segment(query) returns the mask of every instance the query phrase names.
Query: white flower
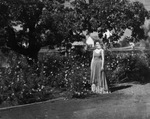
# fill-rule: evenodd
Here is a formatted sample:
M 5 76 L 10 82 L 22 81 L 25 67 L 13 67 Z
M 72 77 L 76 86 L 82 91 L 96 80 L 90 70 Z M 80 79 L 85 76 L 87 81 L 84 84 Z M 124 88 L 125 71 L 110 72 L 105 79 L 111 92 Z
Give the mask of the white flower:
M 42 89 L 46 86 L 42 85 L 41 88 Z

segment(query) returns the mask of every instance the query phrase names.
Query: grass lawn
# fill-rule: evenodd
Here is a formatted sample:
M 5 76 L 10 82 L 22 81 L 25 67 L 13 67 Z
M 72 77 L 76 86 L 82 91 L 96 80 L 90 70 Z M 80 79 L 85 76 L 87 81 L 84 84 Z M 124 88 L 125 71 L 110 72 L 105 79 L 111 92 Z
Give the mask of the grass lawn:
M 150 84 L 140 85 L 142 84 L 129 83 L 131 84 L 123 84 L 113 88 L 114 92 L 110 94 L 100 95 L 90 95 L 89 97 L 82 99 L 71 99 L 67 100 L 63 98 L 57 99 L 59 100 L 54 100 L 43 102 L 28 105 L 20 106 L 12 108 L 2 109 L 0 111 L 0 119 L 149 119 L 150 117 L 150 91 L 149 93 L 150 88 Z

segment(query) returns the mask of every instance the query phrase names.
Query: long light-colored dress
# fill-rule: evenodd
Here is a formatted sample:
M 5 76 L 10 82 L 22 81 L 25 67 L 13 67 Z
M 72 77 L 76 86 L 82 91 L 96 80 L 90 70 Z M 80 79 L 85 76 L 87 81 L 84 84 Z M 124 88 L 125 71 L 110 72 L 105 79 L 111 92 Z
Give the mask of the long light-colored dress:
M 107 93 L 109 92 L 108 87 L 107 81 L 106 78 L 105 73 L 106 72 L 102 71 L 101 67 L 102 69 L 102 49 L 98 54 L 94 49 L 93 53 L 93 57 L 91 63 L 91 84 L 92 84 L 91 86 L 92 92 L 97 93 Z

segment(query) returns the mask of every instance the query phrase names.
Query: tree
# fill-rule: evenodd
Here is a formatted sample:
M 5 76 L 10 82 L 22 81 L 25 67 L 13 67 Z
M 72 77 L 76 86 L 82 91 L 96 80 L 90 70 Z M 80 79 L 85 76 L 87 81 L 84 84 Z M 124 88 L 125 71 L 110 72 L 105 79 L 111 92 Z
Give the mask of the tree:
M 103 33 L 108 29 L 113 31 L 113 35 L 110 40 L 106 39 L 106 42 L 109 41 L 112 43 L 120 38 L 124 32 L 125 29 L 128 28 L 132 30 L 132 36 L 136 39 L 140 39 L 144 37 L 144 33 L 140 26 L 144 23 L 145 17 L 148 16 L 148 12 L 140 2 L 135 2 L 131 3 L 127 0 L 96 0 L 89 4 L 84 0 L 75 0 L 71 3 L 72 7 L 66 8 L 64 5 L 65 0 L 27 0 L 29 1 L 23 0 L 14 0 L 16 1 L 8 0 L 0 0 L 0 38 L 1 46 L 9 47 L 11 49 L 19 53 L 25 55 L 29 59 L 34 59 L 36 62 L 37 58 L 38 52 L 42 46 L 49 45 L 51 47 L 56 46 L 60 46 L 63 42 L 67 48 L 71 48 L 70 43 L 76 40 L 80 41 L 84 38 L 82 33 L 85 29 L 89 32 L 98 31 L 101 38 Z M 14 30 L 14 26 L 18 26 L 19 24 L 23 29 L 19 31 Z
M 68 52 L 68 48 L 69 50 L 71 47 L 71 43 L 75 41 L 75 40 L 82 41 L 80 40 L 84 37 L 83 36 L 82 34 L 81 36 L 82 28 L 80 28 L 81 24 L 80 20 L 80 16 L 74 8 L 70 8 L 63 6 L 65 5 L 59 2 L 55 2 L 47 1 L 45 2 L 45 6 L 46 6 L 42 15 L 42 22 L 43 26 L 45 29 L 45 31 L 48 31 L 48 35 L 47 33 L 45 36 L 47 40 L 46 40 L 50 46 L 54 46 L 55 45 L 60 46 L 63 44 L 66 48 L 66 52 Z
M 131 6 L 128 6 L 130 10 L 130 11 L 132 14 L 130 22 L 129 21 L 127 25 L 130 27 L 131 31 L 132 29 L 132 37 L 133 37 L 138 41 L 142 39 L 146 39 L 144 32 L 144 28 L 143 30 L 141 27 L 144 23 L 145 22 L 145 18 L 149 16 L 148 13 L 149 12 L 145 9 L 143 4 L 139 2 L 134 2 L 129 5 Z
M 130 2 L 127 0 L 94 0 L 91 4 L 87 4 L 84 0 L 75 0 L 73 3 L 74 8 L 76 16 L 78 16 L 78 19 L 75 24 L 80 24 L 75 26 L 81 29 L 78 31 L 82 31 L 86 29 L 90 32 L 94 31 L 98 31 L 99 32 L 99 36 L 102 37 L 104 32 L 106 32 L 107 29 L 114 32 L 113 33 L 112 35 L 113 35 L 110 39 L 111 43 L 120 39 L 120 38 L 123 34 L 126 28 L 128 28 L 132 30 L 132 35 L 137 41 L 140 39 L 144 38 L 144 32 L 141 28 L 140 26 L 144 23 L 145 19 L 148 15 L 148 11 L 145 9 L 143 4 L 139 2 Z M 108 41 L 110 40 L 105 39 Z
M 54 45 L 60 46 L 62 41 L 68 37 L 70 29 L 69 31 L 69 27 L 67 21 L 66 23 L 66 18 L 64 17 L 66 17 L 65 13 L 66 13 L 64 10 L 64 5 L 60 2 L 53 1 L 55 2 L 50 1 L 46 1 L 45 3 L 45 7 L 43 11 L 42 17 L 41 18 L 41 22 L 42 26 L 44 29 L 46 33 L 45 36 L 47 40 L 46 39 L 47 43 L 51 46 L 55 46 Z
M 69 27 L 71 26 L 70 22 L 68 22 L 69 15 L 67 12 L 71 13 L 69 8 L 63 9 L 65 8 L 64 4 L 65 0 L 51 0 L 53 1 L 45 0 L 29 0 L 31 1 L 19 0 L 14 1 L 8 0 L 4 0 L 0 2 L 3 6 L 3 3 L 8 9 L 8 13 L 10 17 L 10 19 L 6 19 L 8 20 L 5 27 L 3 25 L 2 29 L 6 32 L 6 37 L 2 37 L 7 41 L 5 41 L 5 45 L 11 49 L 16 51 L 21 54 L 25 55 L 28 59 L 35 60 L 37 60 L 37 56 L 38 52 L 42 46 L 47 46 L 48 44 L 50 48 L 56 45 L 59 46 L 61 45 L 62 41 L 68 42 L 69 44 L 69 41 L 73 33 L 71 29 Z M 18 26 L 19 24 L 22 28 L 22 30 L 16 32 L 16 31 L 13 26 Z M 67 47 L 71 47 L 67 43 Z M 1 36 L 1 40 L 2 42 L 2 38 Z
M 0 2 L 0 46 L 5 46 L 6 40 L 6 33 L 5 29 L 9 22 L 10 16 L 9 18 L 9 13 L 8 6 L 4 3 Z
M 5 20 L 8 22 L 2 26 L 1 27 L 2 30 L 5 31 L 5 37 L 3 36 L 1 36 L 1 42 L 3 38 L 4 40 L 5 38 L 5 46 L 9 47 L 10 49 L 15 51 L 26 56 L 28 59 L 37 60 L 37 56 L 38 52 L 42 46 L 40 37 L 41 31 L 40 22 L 39 24 L 41 14 L 42 14 L 43 3 L 38 0 L 29 0 L 31 1 L 19 0 L 14 1 L 8 0 L 2 0 L 0 3 L 1 6 L 5 6 L 5 7 L 7 10 L 6 14 L 5 11 L 2 16 L 7 19 Z M 22 26 L 22 30 L 17 32 L 16 31 L 13 26 L 18 26 L 19 24 Z M 7 17 L 8 15 L 8 19 Z
M 1 42 L 3 37 L 5 40 L 5 45 L 11 49 L 21 54 L 25 55 L 28 59 L 29 60 L 34 61 L 32 60 L 37 61 L 38 51 L 39 51 L 41 47 L 49 45 L 52 46 L 57 45 L 55 44 L 60 45 L 62 40 L 63 40 L 65 35 L 62 35 L 65 33 L 65 29 L 63 29 L 62 25 L 64 17 L 63 9 L 64 7 L 63 2 L 64 4 L 64 0 L 54 0 L 50 1 L 46 0 L 31 0 L 27 1 L 23 0 L 18 0 L 14 1 L 9 0 L 5 0 L 1 1 L 1 5 L 3 5 L 7 8 L 8 14 L 8 15 L 4 12 L 3 14 L 11 17 L 8 19 L 10 17 L 6 17 L 7 21 L 8 21 L 5 25 L 5 26 L 0 27 L 6 32 L 6 36 L 1 37 Z M 14 30 L 14 26 L 18 26 L 19 24 L 22 28 L 22 30 L 18 31 L 17 32 L 15 28 Z

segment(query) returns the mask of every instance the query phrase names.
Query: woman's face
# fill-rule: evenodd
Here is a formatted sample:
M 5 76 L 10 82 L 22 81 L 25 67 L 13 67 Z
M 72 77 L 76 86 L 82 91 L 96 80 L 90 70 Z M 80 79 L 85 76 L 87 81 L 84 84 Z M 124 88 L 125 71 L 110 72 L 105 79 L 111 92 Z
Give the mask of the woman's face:
M 97 47 L 95 48 L 101 48 L 101 46 L 99 42 L 96 42 L 95 46 Z

